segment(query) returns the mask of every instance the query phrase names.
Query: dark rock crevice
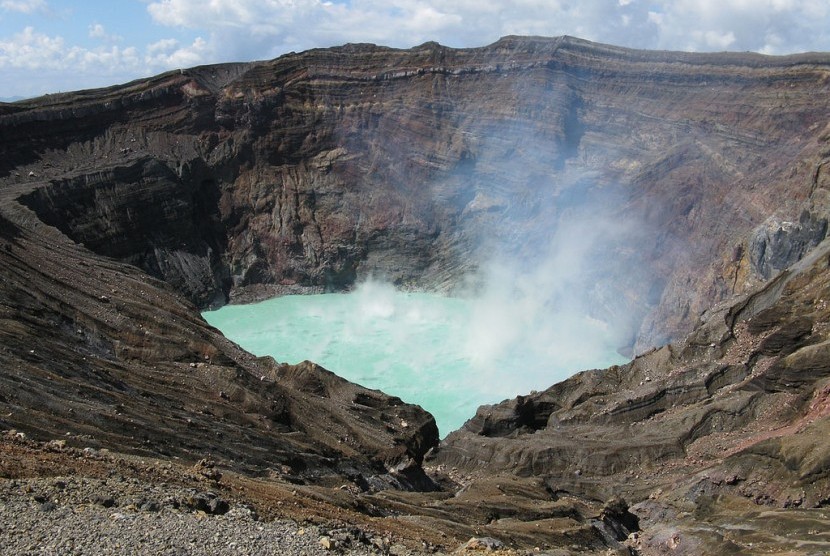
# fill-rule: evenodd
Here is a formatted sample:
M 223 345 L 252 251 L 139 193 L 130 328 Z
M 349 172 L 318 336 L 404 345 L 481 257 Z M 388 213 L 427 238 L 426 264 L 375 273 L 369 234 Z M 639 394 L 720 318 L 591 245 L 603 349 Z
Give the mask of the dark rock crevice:
M 165 281 L 197 305 L 223 304 L 227 282 L 220 261 L 221 246 L 218 242 L 216 226 L 210 214 L 205 213 L 216 193 L 200 189 L 213 184 L 208 180 L 202 180 L 195 189 L 194 184 L 184 181 L 165 165 L 155 159 L 140 159 L 127 166 L 118 166 L 92 174 L 57 180 L 22 197 L 21 201 L 34 210 L 42 221 L 59 229 L 74 241 L 85 246 L 95 253 L 128 262 Z
M 767 221 L 755 231 L 750 242 L 750 261 L 754 269 L 765 279 L 769 279 L 776 272 L 783 270 L 799 260 L 811 249 L 818 245 L 827 235 L 828 223 L 827 219 L 805 211 L 800 216 L 798 222 L 781 221 L 776 218 L 772 218 Z

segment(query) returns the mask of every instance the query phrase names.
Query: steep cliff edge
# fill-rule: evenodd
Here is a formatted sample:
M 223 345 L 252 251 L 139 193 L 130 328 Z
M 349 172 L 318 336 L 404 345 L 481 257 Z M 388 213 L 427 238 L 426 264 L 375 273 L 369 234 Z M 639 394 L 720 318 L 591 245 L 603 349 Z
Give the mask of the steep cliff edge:
M 20 430 L 36 438 L 62 438 L 74 443 L 131 453 L 163 455 L 192 461 L 211 456 L 234 462 L 241 468 L 251 470 L 277 469 L 281 474 L 315 482 L 342 481 L 344 475 L 384 484 L 401 482 L 393 469 L 420 463 L 425 453 L 438 442 L 438 432 L 433 416 L 398 399 L 354 385 L 308 362 L 293 366 L 276 364 L 271 358 L 256 359 L 203 322 L 196 307 L 167 285 L 133 266 L 97 256 L 38 219 L 34 213 L 16 200 L 40 185 L 6 186 L 0 193 L 0 381 L 1 427 Z
M 508 37 L 486 48 L 457 50 L 430 43 L 405 51 L 360 44 L 293 54 L 268 62 L 193 68 L 107 89 L 55 95 L 0 107 L 0 428 L 24 431 L 31 437 L 191 462 L 211 455 L 223 468 L 265 478 L 247 495 L 267 507 L 270 488 L 297 491 L 297 505 L 326 504 L 361 520 L 445 544 L 485 533 L 522 547 L 567 545 L 578 551 L 627 550 L 721 553 L 728 550 L 826 548 L 827 538 L 814 536 L 810 523 L 827 524 L 828 485 L 827 332 L 827 220 L 830 207 L 829 54 L 774 58 L 745 54 L 705 55 L 632 51 L 575 40 Z M 485 279 L 481 271 L 495 260 L 526 274 L 569 266 L 592 315 L 624 328 L 627 348 L 646 352 L 628 365 L 585 372 L 549 389 L 484 409 L 439 447 L 434 420 L 420 408 L 346 382 L 309 362 L 291 367 L 245 353 L 203 322 L 197 309 L 292 289 L 342 289 L 374 273 L 403 286 L 450 291 Z M 575 257 L 548 260 L 546 255 L 564 244 Z M 786 535 L 769 528 L 782 517 Z
M 476 416 L 442 442 L 435 464 L 480 478 L 504 476 L 532 477 L 545 482 L 548 489 L 561 494 L 578 492 L 601 501 L 619 497 L 639 503 L 632 508 L 645 532 L 633 545 L 648 552 L 664 550 L 672 535 L 686 553 L 722 553 L 726 550 L 776 545 L 774 533 L 764 538 L 762 522 L 751 523 L 751 507 L 766 507 L 775 520 L 789 520 L 782 508 L 826 508 L 830 491 L 830 369 L 827 358 L 830 284 L 830 243 L 826 242 L 763 287 L 729 305 L 712 309 L 687 340 L 646 353 L 626 365 L 581 373 L 544 391 L 478 409 Z M 817 553 L 826 549 L 828 538 L 815 538 Z M 742 531 L 729 531 L 729 521 L 741 523 Z M 826 525 L 824 512 L 815 512 L 812 518 Z
M 104 90 L 62 94 L 3 106 L 0 117 L 0 170 L 10 182 L 28 182 L 30 173 L 52 184 L 24 200 L 46 222 L 62 222 L 61 230 L 98 253 L 128 261 L 169 282 L 201 307 L 266 295 L 287 286 L 342 289 L 362 277 L 378 274 L 400 285 L 447 290 L 458 288 L 495 259 L 531 272 L 558 229 L 575 218 L 598 224 L 590 244 L 576 246 L 584 260 L 577 281 L 586 285 L 591 313 L 622 328 L 637 352 L 683 336 L 703 310 L 793 263 L 826 232 L 827 57 L 819 54 L 774 58 L 745 54 L 701 55 L 631 51 L 570 39 L 508 38 L 481 49 L 454 50 L 430 43 L 405 51 L 358 44 L 290 55 L 268 62 L 196 68 Z M 118 242 L 102 241 L 102 229 L 120 234 Z M 137 215 L 126 207 L 135 203 L 146 207 Z M 798 225 L 804 210 L 810 226 Z

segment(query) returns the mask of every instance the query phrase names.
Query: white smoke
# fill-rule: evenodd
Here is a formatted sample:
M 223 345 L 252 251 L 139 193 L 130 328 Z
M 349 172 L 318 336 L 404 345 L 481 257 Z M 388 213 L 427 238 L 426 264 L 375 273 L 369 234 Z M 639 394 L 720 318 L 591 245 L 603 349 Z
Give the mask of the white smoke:
M 632 228 L 599 209 L 578 211 L 557 224 L 547 244 L 538 245 L 533 257 L 527 258 L 500 251 L 482 267 L 484 286 L 473 296 L 470 322 L 464 342 L 464 350 L 472 365 L 507 396 L 547 387 L 583 369 L 606 366 L 624 359 L 615 352 L 628 342 L 631 333 L 627 321 L 604 309 L 601 286 L 591 281 L 597 272 L 596 266 L 604 252 L 614 250 L 610 244 L 631 233 Z

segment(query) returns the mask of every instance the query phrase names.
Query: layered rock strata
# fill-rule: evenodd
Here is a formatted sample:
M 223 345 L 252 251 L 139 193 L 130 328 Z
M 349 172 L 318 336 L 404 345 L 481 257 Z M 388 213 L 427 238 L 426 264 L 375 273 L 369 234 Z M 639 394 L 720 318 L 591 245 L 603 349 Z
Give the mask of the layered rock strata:
M 827 549 L 830 539 L 794 531 L 812 521 L 826 531 L 830 486 L 830 360 L 827 356 L 830 284 L 830 243 L 824 241 L 816 250 L 758 290 L 728 305 L 712 309 L 687 339 L 640 356 L 627 365 L 582 372 L 550 389 L 478 409 L 477 415 L 442 443 L 434 463 L 481 477 L 516 476 L 542 481 L 548 490 L 561 496 L 577 493 L 599 501 L 619 497 L 638 502 L 632 509 L 645 533 L 630 546 L 652 553 L 682 545 L 682 553 L 716 554 L 731 550 L 762 551 L 777 545 L 776 534 L 763 528 L 776 519 L 793 526 L 791 550 L 817 554 Z M 784 508 L 800 508 L 791 517 Z
M 108 89 L 56 95 L 0 106 L 0 425 L 42 440 L 65 438 L 69 444 L 193 462 L 210 455 L 266 505 L 275 491 L 297 493 L 299 504 L 400 531 L 401 518 L 415 535 L 446 547 L 475 535 L 523 548 L 539 546 L 583 552 L 722 553 L 726 551 L 826 549 L 828 489 L 827 259 L 829 55 L 813 54 L 775 58 L 746 54 L 707 55 L 632 51 L 576 40 L 509 37 L 485 48 L 456 50 L 429 43 L 405 51 L 360 44 L 288 55 L 273 61 L 182 70 Z M 644 354 L 627 365 L 585 372 L 549 389 L 485 408 L 439 446 L 432 416 L 393 397 L 356 386 L 309 362 L 291 366 L 247 354 L 202 321 L 199 309 L 286 291 L 342 289 L 372 274 L 404 286 L 450 291 L 480 283 L 494 261 L 524 275 L 569 270 L 568 291 L 587 301 L 585 310 L 625 331 L 625 348 Z
M 271 358 L 258 359 L 238 348 L 202 320 L 196 307 L 166 284 L 127 264 L 97 256 L 42 221 L 17 200 L 38 185 L 6 186 L 0 193 L 0 276 L 0 402 L 3 406 L 2 425 L 42 438 L 66 437 L 93 447 L 106 447 L 122 451 L 197 459 L 213 455 L 252 469 L 276 468 L 289 475 L 342 479 L 343 473 L 396 482 L 388 473 L 398 466 L 416 465 L 437 441 L 438 431 L 433 416 L 392 396 L 358 387 L 309 362 L 293 366 L 276 364 Z
M 289 55 L 267 62 L 206 67 L 179 71 L 109 89 L 54 95 L 0 107 L 0 170 L 9 182 L 48 181 L 23 200 L 43 220 L 95 252 L 134 264 L 169 283 L 201 307 L 271 294 L 290 287 L 341 289 L 374 274 L 402 286 L 452 290 L 476 280 L 478 270 L 500 260 L 527 273 L 538 269 L 553 248 L 576 250 L 580 260 L 564 263 L 580 269 L 572 281 L 586 291 L 588 311 L 626 331 L 623 343 L 640 352 L 688 332 L 700 311 L 780 271 L 821 240 L 826 229 L 825 167 L 827 56 L 819 54 L 772 58 L 748 54 L 706 55 L 631 51 L 577 40 L 509 37 L 485 48 L 454 50 L 432 43 L 404 51 L 359 44 Z M 575 242 L 574 220 L 593 229 L 587 241 Z

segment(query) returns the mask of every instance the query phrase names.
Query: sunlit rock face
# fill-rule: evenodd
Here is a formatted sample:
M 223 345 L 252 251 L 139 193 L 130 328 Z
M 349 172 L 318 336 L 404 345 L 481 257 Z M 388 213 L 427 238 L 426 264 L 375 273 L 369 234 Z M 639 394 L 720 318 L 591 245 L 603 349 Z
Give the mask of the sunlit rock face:
M 430 43 L 405 51 L 360 44 L 293 54 L 268 62 L 185 69 L 110 89 L 53 95 L 0 107 L 0 429 L 16 429 L 41 440 L 67 437 L 76 447 L 96 447 L 192 461 L 211 455 L 235 469 L 316 486 L 314 497 L 373 515 L 390 515 L 409 530 L 465 540 L 483 533 L 529 548 L 552 544 L 600 554 L 618 546 L 632 517 L 616 497 L 624 494 L 644 531 L 630 540 L 646 552 L 726 553 L 740 546 L 777 553 L 826 548 L 813 534 L 825 524 L 828 495 L 828 272 L 827 215 L 830 210 L 829 54 L 773 58 L 747 54 L 706 55 L 631 51 L 570 39 L 513 38 L 479 49 L 453 50 Z M 579 373 L 567 381 L 480 410 L 440 445 L 435 420 L 419 407 L 345 381 L 311 362 L 287 365 L 246 353 L 200 319 L 198 309 L 285 292 L 340 290 L 369 277 L 427 290 L 475 292 L 485 308 L 504 307 L 530 322 L 549 313 L 579 315 L 618 334 L 618 345 L 637 352 L 685 336 L 620 366 Z M 504 340 L 504 315 L 487 311 L 476 322 L 494 340 Z M 371 494 L 389 488 L 445 491 L 435 497 Z M 758 513 L 758 503 L 779 508 Z
M 823 164 L 827 102 L 827 57 L 818 55 L 771 58 L 748 54 L 705 55 L 631 51 L 572 39 L 506 38 L 485 48 L 456 50 L 429 43 L 406 51 L 359 44 L 289 55 L 270 62 L 206 67 L 168 74 L 120 88 L 54 96 L 2 107 L 4 172 L 34 172 L 54 185 L 34 192 L 26 201 L 40 216 L 83 244 L 99 230 L 131 230 L 121 242 L 90 241 L 95 251 L 130 261 L 168 282 L 202 306 L 266 296 L 288 288 L 341 289 L 370 274 L 406 286 L 449 291 L 522 276 L 552 309 L 567 301 L 621 329 L 621 345 L 643 349 L 687 332 L 703 309 L 780 270 L 775 264 L 792 259 L 792 242 L 783 238 L 807 209 L 813 245 L 823 229 L 826 208 Z M 148 206 L 138 215 L 124 207 L 125 196 L 100 193 L 102 178 L 111 191 L 129 192 Z M 755 263 L 770 216 L 783 224 Z

